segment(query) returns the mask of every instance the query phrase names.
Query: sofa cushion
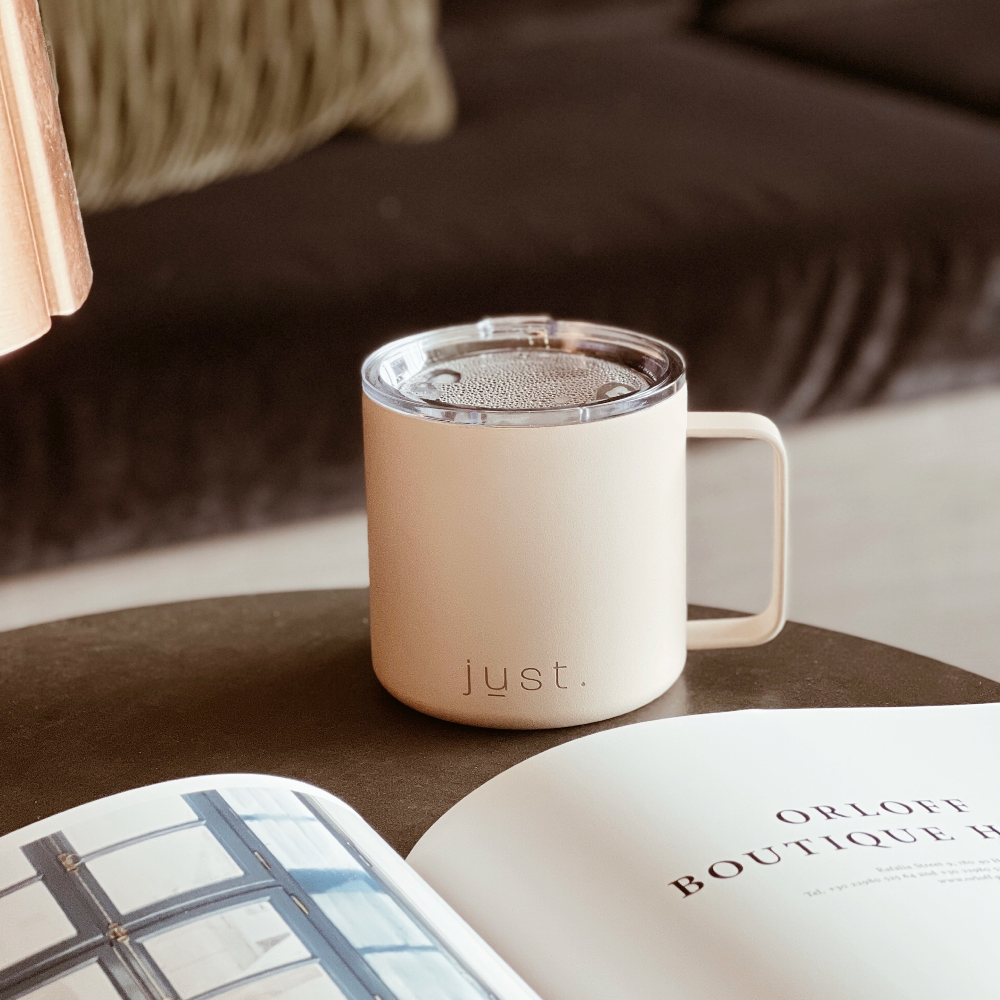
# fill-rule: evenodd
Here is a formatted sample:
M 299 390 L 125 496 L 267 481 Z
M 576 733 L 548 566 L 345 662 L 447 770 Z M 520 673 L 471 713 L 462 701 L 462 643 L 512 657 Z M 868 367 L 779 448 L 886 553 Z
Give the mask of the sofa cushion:
M 227 181 L 200 191 L 86 219 L 96 278 L 89 303 L 35 344 L 0 361 L 0 564 L 10 571 L 327 512 L 362 500 L 359 365 L 367 351 L 401 333 L 498 314 L 542 312 L 621 325 L 665 337 L 687 354 L 693 408 L 757 409 L 786 420 L 1000 377 L 1000 131 L 990 122 L 787 64 L 727 43 L 657 31 L 637 20 L 599 35 L 526 45 L 489 27 L 446 42 L 461 101 L 457 132 L 438 144 L 388 146 L 348 134 L 269 172 Z
M 454 96 L 437 42 L 437 0 L 117 0 L 39 0 L 45 28 L 51 42 L 60 93 L 60 104 L 81 202 L 84 210 L 139 203 L 165 194 L 196 188 L 219 178 L 262 169 L 320 143 L 346 127 L 362 128 L 391 140 L 438 139 L 454 122 Z
M 708 19 L 712 30 L 786 56 L 906 90 L 994 116 L 1000 115 L 1000 6 L 993 0 L 741 0 L 723 0 Z

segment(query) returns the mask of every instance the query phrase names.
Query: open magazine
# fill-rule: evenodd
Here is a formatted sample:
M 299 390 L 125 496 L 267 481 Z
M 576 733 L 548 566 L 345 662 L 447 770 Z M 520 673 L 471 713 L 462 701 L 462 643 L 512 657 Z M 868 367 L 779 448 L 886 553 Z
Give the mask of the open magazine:
M 657 721 L 610 730 L 551 749 L 499 775 L 453 807 L 424 835 L 405 862 L 348 806 L 319 789 L 287 779 L 252 775 L 212 776 L 165 783 L 87 804 L 0 838 L 0 999 L 5 1000 L 374 1000 L 573 1000 L 669 998 L 688 1000 L 884 1000 L 1000 997 L 995 959 L 1000 932 L 1000 704 L 933 708 L 754 711 Z

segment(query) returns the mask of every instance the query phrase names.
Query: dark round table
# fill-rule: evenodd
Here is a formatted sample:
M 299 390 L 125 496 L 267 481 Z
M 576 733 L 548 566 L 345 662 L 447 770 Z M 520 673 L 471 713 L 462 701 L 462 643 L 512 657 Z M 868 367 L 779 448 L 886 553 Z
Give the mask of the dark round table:
M 370 669 L 366 590 L 339 590 L 214 599 L 91 616 L 0 634 L 0 834 L 99 796 L 158 781 L 200 773 L 259 772 L 292 776 L 324 787 L 353 805 L 403 855 L 438 816 L 478 785 L 512 765 L 551 746 L 600 729 L 662 717 L 740 709 L 845 706 L 896 706 L 1000 701 L 1000 684 L 897 648 L 791 622 L 773 643 L 752 649 L 691 652 L 683 677 L 662 697 L 636 712 L 597 724 L 560 730 L 520 731 L 478 729 L 432 719 L 407 708 L 382 690 Z M 692 615 L 719 613 L 693 608 Z

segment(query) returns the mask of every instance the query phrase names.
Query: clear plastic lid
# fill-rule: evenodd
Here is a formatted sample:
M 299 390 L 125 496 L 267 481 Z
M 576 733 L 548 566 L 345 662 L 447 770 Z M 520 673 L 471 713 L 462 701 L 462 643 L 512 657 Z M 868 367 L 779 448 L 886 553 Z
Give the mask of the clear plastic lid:
M 499 426 L 545 426 L 593 421 L 634 412 L 672 395 L 685 384 L 685 366 L 680 352 L 654 337 L 616 328 L 575 321 L 557 321 L 545 316 L 487 318 L 478 323 L 439 329 L 396 340 L 371 353 L 362 366 L 363 390 L 372 400 L 399 412 L 445 422 Z

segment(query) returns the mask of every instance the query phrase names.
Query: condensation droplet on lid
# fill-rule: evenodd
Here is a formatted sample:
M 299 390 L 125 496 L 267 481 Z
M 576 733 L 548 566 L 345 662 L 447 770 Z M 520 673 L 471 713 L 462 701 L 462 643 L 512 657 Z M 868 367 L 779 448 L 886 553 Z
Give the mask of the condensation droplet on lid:
M 409 393 L 418 398 L 432 402 L 438 402 L 440 397 L 436 387 L 429 382 L 418 382 L 410 384 L 407 388 Z
M 595 394 L 595 399 L 599 401 L 619 398 L 631 394 L 637 390 L 630 386 L 616 382 L 609 382 L 599 388 Z

